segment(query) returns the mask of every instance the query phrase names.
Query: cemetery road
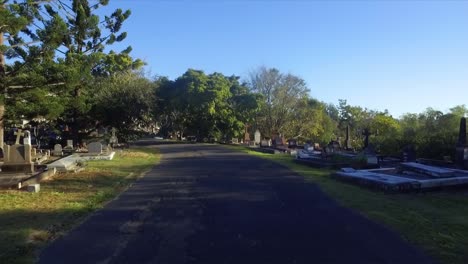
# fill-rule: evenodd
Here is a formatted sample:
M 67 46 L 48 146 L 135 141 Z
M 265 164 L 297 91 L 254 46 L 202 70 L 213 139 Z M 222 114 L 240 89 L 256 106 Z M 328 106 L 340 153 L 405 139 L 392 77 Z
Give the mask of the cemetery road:
M 188 144 L 149 146 L 160 148 L 163 154 L 161 162 L 130 188 L 67 235 L 55 241 L 40 254 L 39 263 L 184 263 L 211 264 L 234 263 L 242 264 L 337 263 L 380 263 L 415 264 L 432 263 L 432 261 L 418 250 L 405 242 L 395 233 L 339 205 L 311 183 L 305 183 L 302 178 L 284 167 L 262 159 L 233 151 L 218 145 Z

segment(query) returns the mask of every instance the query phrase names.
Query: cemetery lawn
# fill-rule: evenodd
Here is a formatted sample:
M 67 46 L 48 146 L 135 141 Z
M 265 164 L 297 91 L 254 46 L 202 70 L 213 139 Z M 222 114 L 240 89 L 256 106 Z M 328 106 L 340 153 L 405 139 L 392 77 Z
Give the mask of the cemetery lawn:
M 235 149 L 279 163 L 304 176 L 306 180 L 318 184 L 322 190 L 346 207 L 354 209 L 370 219 L 383 224 L 398 233 L 406 240 L 422 249 L 440 263 L 449 264 L 464 264 L 468 262 L 468 190 L 439 191 L 422 193 L 396 194 L 386 194 L 382 192 L 370 190 L 334 180 L 329 177 L 331 170 L 317 169 L 295 163 L 290 155 L 274 155 L 255 152 L 242 147 L 229 146 L 229 148 Z
M 33 263 L 39 250 L 54 239 L 64 234 L 72 228 L 80 223 L 93 212 L 102 207 L 110 200 L 126 189 L 133 181 L 151 169 L 159 160 L 159 155 L 155 149 L 143 148 L 134 148 L 117 153 L 112 161 L 91 161 L 87 162 L 86 170 L 78 173 L 57 174 L 50 180 L 42 181 L 40 193 L 29 193 L 24 191 L 0 190 L 0 263 Z

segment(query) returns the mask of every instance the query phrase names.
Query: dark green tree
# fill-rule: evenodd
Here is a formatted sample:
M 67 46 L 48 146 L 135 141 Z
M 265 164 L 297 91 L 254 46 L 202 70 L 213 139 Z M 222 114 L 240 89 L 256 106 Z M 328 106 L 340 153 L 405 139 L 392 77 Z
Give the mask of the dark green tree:
M 13 17 L 22 17 L 26 12 L 28 20 L 22 21 L 23 29 L 20 33 L 10 34 L 8 55 L 16 62 L 10 68 L 18 75 L 26 70 L 44 78 L 23 80 L 24 86 L 41 89 L 45 94 L 52 94 L 61 98 L 65 113 L 61 117 L 72 125 L 74 134 L 80 129 L 92 123 L 87 114 L 91 107 L 95 77 L 107 77 L 119 72 L 130 71 L 140 67 L 144 64 L 139 60 L 133 60 L 130 56 L 131 46 L 118 53 L 111 51 L 106 53 L 107 47 L 126 38 L 126 32 L 120 32 L 123 23 L 130 15 L 130 10 L 117 9 L 111 14 L 102 18 L 95 14 L 97 9 L 108 4 L 109 0 L 102 0 L 92 3 L 85 0 L 79 0 L 67 1 L 56 0 L 52 1 L 23 1 L 19 4 L 12 4 L 9 10 Z M 51 91 L 44 92 L 43 85 L 58 88 Z M 19 45 L 29 41 L 29 45 Z

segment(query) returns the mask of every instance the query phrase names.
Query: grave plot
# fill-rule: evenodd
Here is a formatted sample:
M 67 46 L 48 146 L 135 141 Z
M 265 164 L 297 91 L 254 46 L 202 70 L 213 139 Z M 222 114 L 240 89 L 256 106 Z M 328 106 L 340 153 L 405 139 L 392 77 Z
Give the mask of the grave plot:
M 17 188 L 19 189 L 28 185 L 29 184 L 34 184 L 45 178 L 51 176 L 56 171 L 52 170 L 47 170 L 47 167 L 39 164 L 47 160 L 50 155 L 47 153 L 43 154 L 37 153 L 37 150 L 31 146 L 31 141 L 30 132 L 26 130 L 24 132 L 20 129 L 14 134 L 17 135 L 15 144 L 11 145 L 4 144 L 3 149 L 4 156 L 3 163 L 1 166 L 0 179 L 0 188 Z M 23 137 L 23 145 L 20 144 L 21 137 Z
M 351 168 L 344 168 L 332 175 L 334 178 L 364 186 L 391 191 L 409 191 L 431 189 L 440 187 L 462 185 L 468 184 L 468 171 L 430 166 L 412 162 L 402 163 L 398 168 L 391 168 L 364 170 L 355 170 Z

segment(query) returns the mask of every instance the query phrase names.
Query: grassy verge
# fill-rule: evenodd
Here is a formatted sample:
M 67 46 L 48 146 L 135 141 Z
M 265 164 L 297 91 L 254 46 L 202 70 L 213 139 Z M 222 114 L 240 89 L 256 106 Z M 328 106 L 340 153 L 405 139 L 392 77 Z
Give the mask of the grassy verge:
M 334 180 L 329 177 L 331 171 L 311 168 L 307 166 L 294 163 L 290 155 L 273 155 L 260 153 L 237 147 L 230 147 L 238 150 L 277 162 L 288 167 L 299 174 L 305 176 L 306 180 L 311 181 L 319 185 L 321 189 L 346 207 L 353 208 L 369 218 L 384 224 L 400 233 L 403 238 L 425 250 L 429 254 L 442 263 L 451 264 L 459 264 L 468 263 L 468 191 L 464 190 L 454 191 L 443 191 L 423 193 L 401 194 L 385 194 Z
M 144 172 L 150 169 L 159 160 L 159 156 L 154 149 L 137 148 L 117 153 L 113 161 L 88 161 L 86 170 L 75 174 L 57 174 L 52 179 L 41 183 L 41 190 L 38 194 L 19 191 L 0 190 L 0 263 L 32 263 L 38 251 L 46 244 L 55 238 L 63 234 L 82 221 L 91 213 L 100 208 L 108 201 L 115 197 L 124 190 L 138 177 Z

